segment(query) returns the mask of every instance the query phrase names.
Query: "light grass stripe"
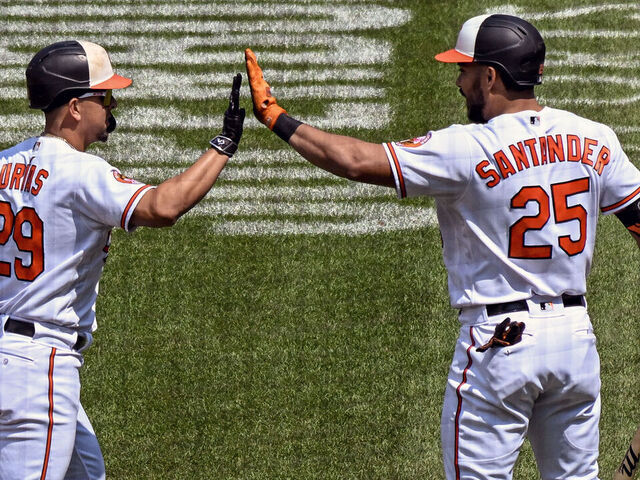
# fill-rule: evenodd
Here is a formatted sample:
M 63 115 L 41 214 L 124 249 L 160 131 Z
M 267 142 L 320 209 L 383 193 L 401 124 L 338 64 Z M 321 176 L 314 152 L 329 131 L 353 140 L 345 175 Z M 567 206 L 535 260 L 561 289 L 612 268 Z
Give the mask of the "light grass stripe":
M 312 187 L 306 186 L 234 186 L 215 185 L 205 197 L 213 200 L 234 202 L 240 200 L 249 199 L 259 202 L 273 202 L 278 203 L 284 200 L 311 201 L 358 199 L 371 199 L 390 200 L 396 197 L 393 189 L 373 185 L 350 182 L 345 180 L 344 185 L 316 186 Z
M 633 77 L 607 76 L 599 75 L 585 75 L 567 74 L 565 75 L 556 75 L 545 77 L 545 80 L 549 82 L 568 83 L 578 83 L 595 84 L 599 83 L 624 86 L 632 88 L 640 88 L 640 79 Z
M 569 98 L 565 97 L 559 98 L 540 96 L 539 98 L 540 102 L 550 105 L 564 106 L 569 105 L 596 106 L 621 106 L 633 104 L 640 101 L 640 94 L 628 96 L 629 97 L 607 99 L 597 98 L 596 99 L 590 98 Z
M 575 52 L 565 51 L 563 52 L 555 51 L 549 55 L 545 62 L 546 66 L 579 67 L 614 68 L 627 69 L 636 69 L 640 67 L 640 60 L 635 52 L 636 51 L 618 55 L 587 53 L 588 52 Z
M 363 8 L 335 8 L 332 19 L 320 20 L 309 20 L 301 19 L 237 21 L 197 20 L 97 20 L 93 21 L 81 20 L 60 20 L 53 22 L 37 22 L 21 20 L 5 22 L 3 31 L 14 34 L 32 30 L 36 27 L 39 32 L 55 33 L 68 32 L 102 33 L 102 32 L 146 34 L 153 33 L 198 33 L 259 32 L 305 33 L 310 32 L 339 32 L 399 27 L 411 19 L 410 11 L 397 9 L 392 10 L 384 7 Z
M 541 30 L 540 32 L 544 39 L 557 38 L 587 38 L 592 39 L 596 38 L 611 39 L 623 39 L 627 38 L 634 39 L 640 37 L 640 32 L 636 30 L 625 30 L 608 30 L 600 29 L 596 30 L 584 29 L 569 30 L 563 29 L 558 30 Z
M 178 146 L 173 140 L 159 135 L 143 134 L 127 132 L 117 132 L 110 136 L 107 143 L 95 143 L 90 146 L 89 152 L 107 159 L 111 163 L 121 165 L 144 166 L 163 164 L 167 164 L 187 166 L 195 162 L 205 149 L 209 148 L 208 141 L 203 141 L 200 149 L 185 149 Z M 307 161 L 291 148 L 278 150 L 252 149 L 241 143 L 238 151 L 227 165 L 226 169 L 241 167 L 250 163 L 266 166 L 276 164 L 284 164 L 294 166 L 307 165 Z M 0 131 L 0 141 L 7 142 L 3 137 Z
M 228 98 L 232 76 L 228 79 L 229 86 L 223 87 L 195 87 L 188 82 L 173 82 L 175 75 L 165 76 L 157 74 L 155 83 L 152 79 L 137 79 L 134 87 L 119 91 L 115 93 L 116 98 L 131 99 L 199 100 L 222 98 Z M 316 99 L 347 100 L 354 99 L 377 99 L 385 96 L 385 89 L 367 86 L 341 85 L 310 85 L 293 87 L 284 86 L 273 89 L 275 95 L 280 95 L 284 98 L 289 99 L 307 98 Z M 0 99 L 25 99 L 25 87 L 0 87 Z M 250 98 L 250 91 L 248 85 L 241 88 L 241 97 Z
M 619 126 L 614 126 L 612 127 L 617 134 L 623 134 L 640 133 L 640 126 L 618 125 Z
M 213 133 L 219 131 L 223 112 L 215 115 L 201 116 L 188 114 L 173 107 L 164 108 L 158 107 L 134 107 L 126 108 L 122 105 L 114 113 L 120 126 L 129 129 L 154 129 L 163 128 L 179 130 L 191 130 L 197 128 L 210 129 Z M 321 116 L 308 116 L 295 114 L 295 109 L 293 105 L 288 108 L 291 114 L 302 121 L 323 129 L 339 129 L 344 128 L 367 129 L 377 129 L 382 128 L 389 124 L 391 116 L 390 109 L 387 104 L 372 103 L 363 103 L 333 102 L 326 105 L 326 114 Z M 44 120 L 42 112 L 0 115 L 0 128 L 18 133 L 22 136 L 35 135 L 42 131 Z M 245 129 L 265 127 L 249 114 L 245 122 Z
M 322 201 L 318 202 L 285 202 L 273 203 L 257 202 L 251 199 L 232 202 L 223 202 L 207 201 L 203 203 L 201 209 L 210 215 L 259 216 L 273 215 L 286 216 L 302 216 L 311 215 L 327 217 L 353 216 L 364 217 L 372 210 L 379 211 L 385 208 L 389 204 L 379 203 L 374 205 L 363 203 L 347 202 L 343 201 L 333 202 Z
M 171 3 L 161 2 L 133 3 L 112 5 L 107 9 L 102 5 L 90 4 L 42 5 L 42 6 L 19 3 L 0 7 L 0 15 L 27 18 L 37 21 L 54 17 L 87 17 L 98 16 L 113 18 L 127 18 L 132 16 L 175 17 L 189 17 L 218 16 L 233 13 L 235 17 L 254 16 L 273 18 L 296 16 L 327 16 L 337 21 L 346 22 L 364 20 L 363 28 L 377 28 L 397 26 L 399 22 L 406 23 L 409 12 L 405 10 L 395 9 L 373 5 L 358 7 L 353 6 L 320 4 L 310 5 L 274 2 L 235 4 L 232 11 L 227 3 Z
M 433 209 L 404 206 L 393 204 L 378 204 L 376 208 L 352 206 L 344 206 L 341 215 L 358 215 L 358 220 L 344 222 L 336 221 L 328 222 L 319 220 L 315 222 L 298 222 L 276 219 L 249 221 L 245 220 L 237 221 L 227 221 L 220 223 L 212 223 L 211 230 L 216 233 L 230 235 L 313 234 L 330 234 L 355 235 L 370 234 L 380 232 L 423 228 L 436 226 L 437 222 Z M 199 205 L 192 210 L 192 215 L 198 215 L 215 216 L 217 207 L 205 203 Z
M 279 85 L 284 85 L 288 83 L 305 82 L 350 81 L 377 80 L 381 79 L 385 76 L 380 70 L 373 68 L 352 68 L 346 67 L 342 69 L 332 69 L 328 68 L 297 70 L 278 70 L 267 68 L 263 70 L 264 76 L 269 82 Z M 140 87 L 140 83 L 159 82 L 169 84 L 173 87 L 179 86 L 185 88 L 192 86 L 219 85 L 230 86 L 231 80 L 237 71 L 228 69 L 224 72 L 217 68 L 210 73 L 175 73 L 157 69 L 133 68 L 128 73 L 134 80 L 134 88 Z M 0 67 L 0 84 L 12 83 L 25 81 L 25 67 L 16 67 Z M 22 92 L 26 96 L 26 89 Z
M 325 36 L 301 34 L 297 41 L 302 46 L 321 46 L 319 50 L 296 52 L 286 52 L 287 44 L 282 39 L 274 40 L 273 46 L 281 46 L 280 51 L 261 51 L 259 47 L 266 44 L 257 33 L 244 41 L 239 40 L 234 36 L 217 35 L 209 37 L 185 36 L 179 39 L 167 39 L 141 36 L 134 38 L 127 38 L 116 35 L 94 35 L 73 31 L 73 39 L 94 41 L 108 48 L 113 47 L 127 48 L 125 52 L 111 51 L 110 56 L 114 64 L 121 69 L 123 65 L 154 65 L 160 63 L 179 65 L 204 65 L 229 64 L 244 65 L 244 48 L 252 47 L 262 63 L 279 63 L 287 65 L 342 65 L 346 64 L 369 65 L 385 63 L 389 61 L 392 47 L 388 41 L 346 35 Z M 12 39 L 5 35 L 0 38 L 0 63 L 6 65 L 25 66 L 37 50 L 50 43 L 60 40 L 62 31 L 56 35 L 33 34 L 27 39 Z M 189 50 L 221 46 L 232 47 L 223 51 L 210 52 Z M 11 50 L 15 47 L 32 48 L 33 53 L 24 53 Z
M 253 180 L 257 181 L 274 179 L 295 180 L 324 179 L 328 178 L 333 179 L 337 177 L 321 169 L 309 167 L 271 167 L 267 166 L 236 168 L 225 168 L 220 175 L 219 179 L 230 180 Z M 184 169 L 153 167 L 144 167 L 142 168 L 129 168 L 123 171 L 126 175 L 137 180 L 147 182 L 151 180 L 164 180 L 180 174 Z
M 627 12 L 640 9 L 640 6 L 635 2 L 627 2 L 629 3 L 607 4 L 580 7 L 568 8 L 552 12 L 547 11 L 543 12 L 531 12 L 519 7 L 511 5 L 505 5 L 488 8 L 485 13 L 501 13 L 514 15 L 523 17 L 530 21 L 537 20 L 567 19 L 590 15 L 597 13 L 602 13 L 608 11 L 620 11 Z

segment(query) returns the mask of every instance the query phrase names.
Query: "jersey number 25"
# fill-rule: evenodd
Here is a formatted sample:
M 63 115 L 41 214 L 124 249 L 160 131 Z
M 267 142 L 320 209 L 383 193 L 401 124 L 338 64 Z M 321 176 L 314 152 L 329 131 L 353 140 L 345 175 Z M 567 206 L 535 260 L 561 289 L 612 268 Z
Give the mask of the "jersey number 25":
M 552 204 L 556 224 L 578 220 L 580 227 L 580 236 L 574 241 L 569 235 L 559 236 L 558 245 L 569 256 L 577 255 L 583 251 L 586 243 L 587 221 L 588 214 L 584 207 L 580 205 L 568 206 L 568 197 L 589 191 L 589 177 L 583 178 L 551 185 L 551 197 L 540 185 L 523 187 L 511 200 L 511 209 L 518 209 L 526 208 L 527 204 L 532 201 L 539 205 L 539 210 L 537 215 L 522 217 L 511 226 L 509 232 L 509 257 L 523 259 L 549 259 L 552 255 L 552 246 L 548 244 L 540 245 L 525 245 L 525 233 L 530 230 L 542 230 L 550 218 L 550 204 Z

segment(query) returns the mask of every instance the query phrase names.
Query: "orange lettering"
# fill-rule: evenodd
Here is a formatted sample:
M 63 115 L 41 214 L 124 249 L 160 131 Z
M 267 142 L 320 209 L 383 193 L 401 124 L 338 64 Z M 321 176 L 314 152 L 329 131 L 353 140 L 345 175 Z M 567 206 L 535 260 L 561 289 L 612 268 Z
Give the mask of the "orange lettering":
M 496 161 L 500 170 L 501 175 L 504 180 L 510 175 L 517 173 L 503 151 L 499 151 L 493 154 Z
M 478 164 L 475 169 L 478 174 L 482 179 L 486 179 L 491 178 L 490 182 L 487 182 L 487 186 L 491 188 L 497 185 L 500 181 L 499 176 L 495 169 L 491 168 L 487 170 L 484 169 L 489 166 L 490 166 L 490 162 L 488 160 L 484 160 Z
M 21 190 L 24 191 L 28 191 L 31 187 L 32 182 L 34 174 L 36 169 L 36 165 L 30 165 L 28 171 L 25 181 Z
M 610 151 L 607 147 L 603 145 L 598 155 L 594 168 L 597 171 L 598 175 L 602 175 L 603 170 L 605 166 L 609 163 L 610 158 Z
M 549 154 L 549 163 L 555 163 L 556 157 L 560 161 L 565 161 L 563 143 L 561 135 L 557 134 L 555 137 L 555 141 L 549 134 L 547 137 L 547 142 Z
M 10 173 L 11 167 L 12 164 L 6 163 L 8 164 L 3 165 L 1 170 L 0 171 L 0 188 L 3 188 L 2 189 L 6 188 L 9 182 Z
M 518 171 L 522 171 L 525 168 L 530 168 L 529 161 L 525 151 L 523 143 L 519 141 L 517 146 L 513 145 L 510 145 L 509 148 L 514 158 Z
M 543 165 L 548 163 L 547 146 L 547 141 L 546 137 L 540 137 L 539 139 L 541 159 L 540 160 L 540 164 Z
M 531 139 L 525 140 L 524 143 L 528 148 L 530 152 L 533 165 L 535 166 L 539 166 L 540 165 L 538 157 L 535 146 L 536 142 L 536 141 L 535 137 Z
M 35 181 L 36 187 L 32 188 L 31 190 L 31 194 L 36 195 L 38 194 L 41 189 L 43 185 L 43 180 L 47 178 L 48 178 L 49 174 L 46 170 L 42 169 L 37 174 L 35 178 Z
M 567 160 L 570 161 L 576 162 L 581 160 L 581 156 L 580 141 L 579 137 L 575 135 L 567 135 Z
M 10 182 L 9 189 L 20 189 L 20 182 L 22 179 L 26 170 L 26 165 L 19 163 L 14 165 L 13 175 Z
M 589 138 L 585 138 L 582 159 L 582 163 L 593 167 L 593 161 L 589 158 L 593 152 L 593 147 L 599 143 L 597 141 Z

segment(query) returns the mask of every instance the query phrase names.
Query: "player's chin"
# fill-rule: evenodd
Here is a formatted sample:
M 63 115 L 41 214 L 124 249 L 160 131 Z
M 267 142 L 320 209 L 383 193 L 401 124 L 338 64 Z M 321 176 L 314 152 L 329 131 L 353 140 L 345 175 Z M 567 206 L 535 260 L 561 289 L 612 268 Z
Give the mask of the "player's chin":
M 109 134 L 105 128 L 98 136 L 98 141 L 103 142 L 107 142 L 109 135 Z

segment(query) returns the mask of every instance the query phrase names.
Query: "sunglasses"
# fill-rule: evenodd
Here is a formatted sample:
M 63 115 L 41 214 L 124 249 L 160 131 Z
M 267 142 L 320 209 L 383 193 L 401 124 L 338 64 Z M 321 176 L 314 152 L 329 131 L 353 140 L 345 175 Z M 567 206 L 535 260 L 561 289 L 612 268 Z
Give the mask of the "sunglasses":
M 112 91 L 110 88 L 109 90 L 103 91 L 88 92 L 84 94 L 77 97 L 79 99 L 94 97 L 103 97 L 103 106 L 107 107 L 110 106 L 112 98 Z

